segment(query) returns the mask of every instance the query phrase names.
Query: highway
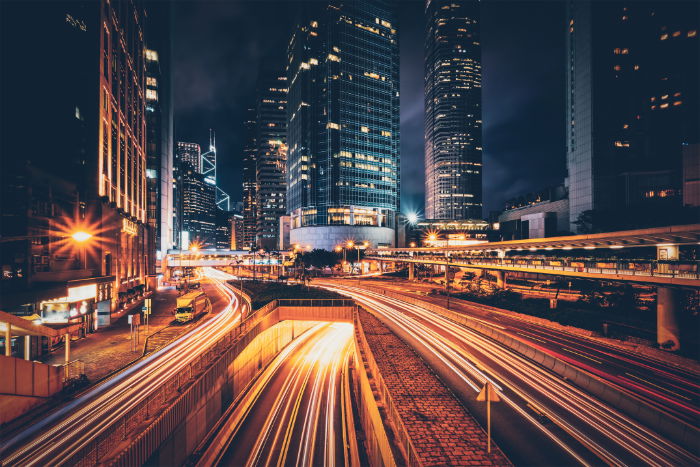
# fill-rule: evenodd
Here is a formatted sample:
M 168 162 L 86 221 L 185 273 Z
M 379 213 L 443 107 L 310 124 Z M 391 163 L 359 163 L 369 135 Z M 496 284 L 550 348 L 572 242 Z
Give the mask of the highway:
M 211 269 L 206 269 L 205 274 L 214 284 L 218 293 L 224 297 L 224 306 L 214 310 L 216 314 L 172 343 L 153 353 L 112 377 L 86 391 L 56 411 L 6 440 L 0 446 L 0 465 L 60 465 L 68 462 L 80 449 L 106 431 L 111 425 L 152 395 L 162 384 L 185 370 L 201 353 L 234 328 L 240 319 L 236 297 L 228 288 L 224 282 L 230 275 Z
M 510 425 L 496 430 L 496 439 L 516 464 L 524 462 L 535 464 L 577 463 L 587 465 L 603 463 L 618 465 L 697 465 L 700 461 L 696 456 L 669 442 L 630 418 L 534 363 L 480 334 L 420 307 L 351 285 L 346 285 L 325 281 L 324 287 L 343 293 L 378 312 L 386 323 L 417 349 L 432 366 L 443 368 L 453 388 L 468 406 L 487 380 L 492 382 L 501 395 L 503 402 L 495 407 L 495 417 Z M 518 437 L 523 437 L 524 432 L 528 443 L 518 445 Z M 535 445 L 538 449 L 525 452 L 529 445 Z M 502 330 L 505 326 L 490 324 Z
M 223 465 L 249 466 L 262 465 L 322 465 L 327 466 L 348 465 L 347 438 L 355 435 L 346 432 L 347 417 L 351 417 L 351 409 L 344 404 L 347 385 L 348 362 L 352 348 L 353 328 L 349 323 L 324 323 L 314 327 L 288 345 L 263 372 L 237 406 L 226 415 L 220 429 L 198 462 L 200 466 Z
M 630 351 L 618 346 L 610 345 L 602 341 L 540 325 L 490 307 L 452 298 L 451 309 L 502 327 L 504 332 L 560 359 L 598 376 L 689 424 L 697 425 L 700 420 L 700 375 L 690 370 L 655 358 Z M 447 298 L 424 295 L 435 287 L 417 283 L 382 281 L 370 281 L 366 285 L 384 288 L 409 295 L 418 296 L 423 300 L 444 306 Z

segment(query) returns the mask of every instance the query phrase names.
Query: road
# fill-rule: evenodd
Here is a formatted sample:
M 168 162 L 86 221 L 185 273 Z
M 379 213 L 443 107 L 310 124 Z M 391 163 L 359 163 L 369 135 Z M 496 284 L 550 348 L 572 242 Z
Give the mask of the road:
M 554 356 L 604 379 L 610 383 L 642 399 L 649 404 L 661 409 L 687 423 L 697 425 L 700 420 L 700 375 L 690 370 L 655 358 L 630 351 L 618 346 L 610 345 L 602 341 L 540 325 L 507 313 L 499 312 L 490 307 L 451 298 L 451 309 L 502 327 L 504 332 Z M 372 281 L 365 284 L 415 296 L 420 295 L 421 300 L 444 306 L 446 302 L 445 297 L 425 296 L 433 287 L 418 283 L 385 281 Z
M 628 417 L 534 363 L 480 334 L 420 307 L 356 287 L 325 281 L 324 287 L 343 293 L 376 310 L 389 326 L 416 349 L 448 382 L 468 406 L 487 380 L 497 388 L 504 402 L 494 407 L 496 439 L 515 463 L 541 464 L 578 463 L 586 465 L 604 463 L 619 465 L 698 465 L 700 459 L 647 429 Z M 504 326 L 492 324 L 502 330 Z
M 226 286 L 224 281 L 230 276 L 210 268 L 205 273 L 213 282 L 221 298 L 213 301 L 215 316 L 188 332 L 177 340 L 139 361 L 125 370 L 84 392 L 58 410 L 6 440 L 0 446 L 0 465 L 57 465 L 68 462 L 80 449 L 106 431 L 111 425 L 145 400 L 165 382 L 179 374 L 206 349 L 235 327 L 240 318 L 235 296 Z
M 215 439 L 199 461 L 201 466 L 220 465 L 252 466 L 257 465 L 321 465 L 328 466 L 348 464 L 345 447 L 347 443 L 346 417 L 352 415 L 344 404 L 344 393 L 347 389 L 347 366 L 352 346 L 353 326 L 348 323 L 323 323 L 313 328 L 287 346 L 280 355 L 273 360 L 237 407 L 228 415 Z

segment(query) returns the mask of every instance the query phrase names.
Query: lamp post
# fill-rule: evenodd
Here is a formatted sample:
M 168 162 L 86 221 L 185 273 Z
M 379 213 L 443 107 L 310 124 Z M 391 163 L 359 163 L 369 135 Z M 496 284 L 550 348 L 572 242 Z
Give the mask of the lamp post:
M 447 308 L 449 311 L 450 307 L 450 292 L 449 275 L 450 263 L 452 258 L 448 255 L 446 260 L 445 279 L 446 283 L 447 303 Z

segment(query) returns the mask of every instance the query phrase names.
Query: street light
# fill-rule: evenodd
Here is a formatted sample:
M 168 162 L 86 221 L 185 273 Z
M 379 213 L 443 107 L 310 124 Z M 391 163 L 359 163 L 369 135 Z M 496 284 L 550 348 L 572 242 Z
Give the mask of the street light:
M 88 240 L 93 237 L 93 235 L 87 232 L 83 231 L 78 231 L 74 233 L 70 236 L 77 242 L 82 243 Z

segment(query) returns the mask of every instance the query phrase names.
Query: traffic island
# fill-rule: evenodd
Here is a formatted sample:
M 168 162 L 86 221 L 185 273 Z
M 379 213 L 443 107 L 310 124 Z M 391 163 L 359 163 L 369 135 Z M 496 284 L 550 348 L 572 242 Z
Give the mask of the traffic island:
M 487 434 L 475 419 L 414 351 L 378 319 L 363 309 L 359 309 L 356 321 L 356 338 L 364 363 L 371 374 L 387 430 L 400 449 L 404 465 L 511 465 L 508 459 L 492 441 L 491 452 L 487 452 Z

